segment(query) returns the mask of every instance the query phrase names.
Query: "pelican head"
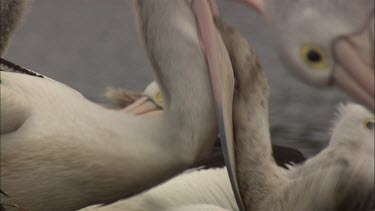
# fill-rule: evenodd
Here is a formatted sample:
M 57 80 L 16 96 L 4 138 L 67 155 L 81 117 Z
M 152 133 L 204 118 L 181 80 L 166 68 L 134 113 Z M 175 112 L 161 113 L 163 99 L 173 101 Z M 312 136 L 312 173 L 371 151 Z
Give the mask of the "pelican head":
M 332 132 L 332 138 L 330 144 L 349 144 L 352 146 L 358 146 L 362 151 L 366 151 L 370 150 L 372 156 L 374 152 L 374 138 L 375 122 L 374 115 L 370 111 L 363 107 L 357 104 L 349 104 L 347 105 L 342 105 L 338 110 L 337 118 L 335 122 L 335 126 Z
M 242 0 L 262 14 L 274 30 L 274 40 L 278 51 L 283 61 L 289 68 L 294 73 L 301 79 L 311 85 L 318 86 L 318 87 L 336 85 L 337 86 L 369 108 L 374 109 L 374 0 L 360 0 L 356 1 L 346 0 L 287 0 L 283 1 L 275 0 Z

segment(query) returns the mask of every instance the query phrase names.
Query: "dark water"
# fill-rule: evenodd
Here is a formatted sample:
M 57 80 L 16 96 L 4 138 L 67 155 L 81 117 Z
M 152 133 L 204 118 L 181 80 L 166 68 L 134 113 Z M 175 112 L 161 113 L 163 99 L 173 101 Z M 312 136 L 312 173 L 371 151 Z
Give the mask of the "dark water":
M 133 18 L 132 1 L 128 0 L 63 0 L 35 0 L 32 9 L 26 17 L 23 25 L 15 36 L 9 48 L 5 58 L 65 83 L 78 90 L 90 99 L 99 102 L 103 101 L 102 93 L 106 86 L 122 87 L 140 91 L 153 79 L 153 73 L 139 41 Z M 282 66 L 270 45 L 271 35 L 260 18 L 248 9 L 230 1 L 231 0 L 220 1 L 223 16 L 243 33 L 253 45 L 260 58 L 268 77 L 271 88 L 270 112 L 273 140 L 276 143 L 300 148 L 306 155 L 311 155 L 319 151 L 326 143 L 329 138 L 329 129 L 337 104 L 346 98 L 335 90 L 318 90 L 297 82 Z

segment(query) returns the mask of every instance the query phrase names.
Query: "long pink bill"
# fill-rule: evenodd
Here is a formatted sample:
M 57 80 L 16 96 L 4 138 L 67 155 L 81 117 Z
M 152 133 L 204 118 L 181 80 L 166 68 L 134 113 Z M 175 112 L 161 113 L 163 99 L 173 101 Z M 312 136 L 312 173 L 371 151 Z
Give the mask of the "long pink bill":
M 361 103 L 365 105 L 374 112 L 375 85 L 374 56 L 374 16 L 373 14 L 369 21 L 364 28 L 360 32 L 353 35 L 343 37 L 336 40 L 333 46 L 333 50 L 335 57 L 336 63 L 333 75 L 334 82 L 342 89 Z
M 213 0 L 193 0 L 192 4 L 192 8 L 195 14 L 202 44 L 203 50 L 207 59 L 210 75 L 213 93 L 215 101 L 218 125 L 220 138 L 222 145 L 225 161 L 232 187 L 239 209 L 242 211 L 244 208 L 240 194 L 237 179 L 236 172 L 235 153 L 233 133 L 233 125 L 232 116 L 233 102 L 234 80 L 232 65 L 224 44 L 213 22 L 213 15 L 218 15 L 218 10 L 216 4 Z

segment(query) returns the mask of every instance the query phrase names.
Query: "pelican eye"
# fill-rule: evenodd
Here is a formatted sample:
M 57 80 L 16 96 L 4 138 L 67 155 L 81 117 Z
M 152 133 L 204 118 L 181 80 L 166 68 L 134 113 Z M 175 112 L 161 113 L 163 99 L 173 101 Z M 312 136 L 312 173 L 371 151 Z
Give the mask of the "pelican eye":
M 304 62 L 310 67 L 316 70 L 320 70 L 324 69 L 328 67 L 328 61 L 326 56 L 323 50 L 319 47 L 312 45 L 306 45 L 302 47 L 301 52 L 301 56 Z
M 372 119 L 368 119 L 364 121 L 364 124 L 367 129 L 371 130 L 375 130 L 375 120 L 373 117 Z
M 155 101 L 159 104 L 162 104 L 163 100 L 162 97 L 161 92 L 158 92 L 155 97 Z

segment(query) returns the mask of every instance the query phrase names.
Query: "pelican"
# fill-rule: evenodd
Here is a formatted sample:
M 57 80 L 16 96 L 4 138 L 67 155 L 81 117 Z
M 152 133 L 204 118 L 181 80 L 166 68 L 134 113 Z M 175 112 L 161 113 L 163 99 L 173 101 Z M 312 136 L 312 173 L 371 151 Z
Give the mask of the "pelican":
M 237 80 L 237 89 L 235 93 L 233 113 L 236 151 L 236 172 L 243 204 L 246 210 L 304 210 L 308 211 L 319 210 L 365 210 L 374 208 L 374 114 L 362 106 L 349 104 L 340 108 L 328 147 L 317 155 L 304 163 L 287 171 L 277 166 L 272 157 L 268 118 L 268 90 L 267 83 L 256 61 L 247 59 L 247 57 L 231 56 L 234 65 L 233 69 Z M 218 24 L 218 28 L 228 36 L 222 36 L 230 55 L 236 55 L 246 43 L 239 33 L 223 24 Z M 240 54 L 244 55 L 252 54 L 246 47 L 245 52 Z
M 280 56 L 289 69 L 301 79 L 309 84 L 320 86 L 336 85 L 369 108 L 374 112 L 374 98 L 375 92 L 374 77 L 374 0 L 361 0 L 357 1 L 345 0 L 332 1 L 320 0 L 290 0 L 286 1 L 270 0 L 241 0 L 257 10 L 267 21 L 274 31 L 274 42 Z
M 89 101 L 78 92 L 63 84 L 40 75 L 34 76 L 12 72 L 1 71 L 1 187 L 10 197 L 1 199 L 2 203 L 16 204 L 25 209 L 38 210 L 75 210 L 92 204 L 107 203 L 131 196 L 151 187 L 177 174 L 208 157 L 219 130 L 214 123 L 216 118 L 207 62 L 203 54 L 199 35 L 196 29 L 195 18 L 189 1 L 149 0 L 139 0 L 135 2 L 140 29 L 147 53 L 155 70 L 156 78 L 164 98 L 164 111 L 158 116 L 152 119 L 139 116 L 128 115 L 123 112 L 110 110 Z M 223 65 L 229 61 L 228 54 L 220 51 Z
M 362 106 L 354 104 L 340 105 L 332 132 L 332 136 L 328 147 L 314 157 L 300 165 L 291 166 L 287 169 L 279 168 L 272 157 L 268 118 L 268 86 L 257 59 L 245 40 L 237 32 L 218 20 L 217 22 L 227 47 L 234 68 L 237 84 L 234 101 L 234 126 L 237 150 L 236 152 L 237 172 L 240 190 L 246 210 L 264 211 L 271 210 L 304 210 L 308 211 L 321 210 L 365 210 L 372 209 L 374 205 L 374 132 L 375 125 L 374 115 L 368 110 Z M 140 195 L 116 203 L 108 206 L 91 206 L 82 211 L 96 210 L 100 211 L 135 210 L 139 211 L 148 210 L 177 210 L 193 206 L 197 211 L 211 205 L 210 210 L 240 210 L 236 202 L 227 173 L 225 168 L 217 169 L 200 170 L 182 174 L 171 180 Z M 242 57 L 238 55 L 247 55 Z

